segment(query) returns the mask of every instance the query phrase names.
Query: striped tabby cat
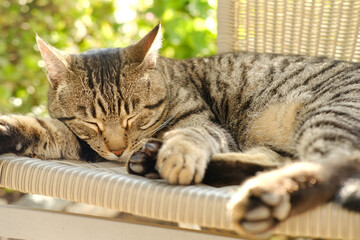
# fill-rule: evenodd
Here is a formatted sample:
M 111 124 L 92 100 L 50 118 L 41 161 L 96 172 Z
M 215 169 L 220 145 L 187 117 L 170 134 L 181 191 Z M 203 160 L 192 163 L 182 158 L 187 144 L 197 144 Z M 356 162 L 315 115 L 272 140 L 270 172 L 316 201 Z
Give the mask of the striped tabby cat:
M 360 171 L 360 64 L 329 60 L 324 58 L 247 53 L 227 53 L 205 58 L 177 60 L 160 57 L 157 52 L 161 45 L 160 23 L 140 41 L 126 48 L 100 49 L 88 51 L 77 55 L 64 53 L 47 44 L 37 36 L 37 42 L 46 66 L 50 86 L 48 95 L 50 119 L 12 115 L 0 117 L 0 153 L 12 152 L 27 156 L 36 156 L 43 159 L 66 158 L 94 161 L 110 160 L 127 161 L 129 172 L 141 175 L 158 174 L 170 184 L 184 184 L 199 183 L 206 179 L 226 177 L 227 173 L 208 168 L 210 174 L 204 175 L 211 157 L 215 167 L 224 163 L 245 168 L 250 165 L 264 169 L 285 165 L 276 169 L 259 174 L 245 182 L 230 202 L 229 208 L 239 232 L 262 234 L 268 232 L 279 222 L 291 216 L 327 201 L 335 195 L 344 181 Z M 238 169 L 237 175 L 244 174 Z

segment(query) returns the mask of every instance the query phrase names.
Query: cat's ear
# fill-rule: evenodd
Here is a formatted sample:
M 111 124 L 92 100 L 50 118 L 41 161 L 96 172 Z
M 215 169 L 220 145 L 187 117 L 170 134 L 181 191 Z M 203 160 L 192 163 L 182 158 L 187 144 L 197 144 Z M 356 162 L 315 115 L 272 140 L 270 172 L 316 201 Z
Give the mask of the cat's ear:
M 65 78 L 68 71 L 68 61 L 69 55 L 66 54 L 48 44 L 36 34 L 36 40 L 43 59 L 44 60 L 47 72 L 48 79 L 51 85 L 54 86 L 58 86 L 61 81 Z
M 161 47 L 162 43 L 162 39 L 161 26 L 160 21 L 157 26 L 153 28 L 150 32 L 139 41 L 135 44 L 129 47 L 130 49 L 129 53 L 134 60 L 141 63 L 145 63 L 148 67 L 155 67 L 158 55 L 158 52 Z

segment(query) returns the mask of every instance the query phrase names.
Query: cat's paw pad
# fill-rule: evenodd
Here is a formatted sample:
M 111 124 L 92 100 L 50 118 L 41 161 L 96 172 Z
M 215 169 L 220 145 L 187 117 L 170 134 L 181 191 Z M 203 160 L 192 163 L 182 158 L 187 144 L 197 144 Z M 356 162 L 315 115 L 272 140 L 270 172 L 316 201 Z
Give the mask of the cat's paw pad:
M 204 150 L 194 145 L 192 142 L 181 139 L 181 137 L 173 137 L 164 143 L 160 150 L 158 155 L 158 159 L 156 163 L 156 168 L 159 172 L 161 177 L 171 184 L 178 184 L 187 185 L 193 183 L 200 183 L 203 179 L 205 172 L 207 161 L 209 157 Z
M 127 169 L 129 173 L 137 175 L 144 176 L 148 178 L 159 178 L 159 175 L 155 167 L 157 156 L 162 143 L 161 142 L 156 140 L 152 140 L 147 143 L 140 151 L 134 153 L 127 164 Z
M 289 216 L 291 208 L 290 195 L 284 186 L 279 181 L 277 185 L 272 182 L 263 182 L 267 179 L 258 179 L 255 177 L 245 183 L 233 197 L 229 204 L 229 208 L 231 212 L 233 223 L 239 233 L 261 236 L 268 236 L 279 222 L 284 220 Z

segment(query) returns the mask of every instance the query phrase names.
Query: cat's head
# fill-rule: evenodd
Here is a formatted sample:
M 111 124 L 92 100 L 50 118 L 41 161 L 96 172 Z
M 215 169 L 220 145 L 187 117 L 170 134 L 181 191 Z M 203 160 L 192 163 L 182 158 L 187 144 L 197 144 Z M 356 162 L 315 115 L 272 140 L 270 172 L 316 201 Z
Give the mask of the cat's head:
M 51 116 L 62 121 L 81 139 L 87 142 L 95 151 L 108 160 L 120 160 L 118 156 L 122 155 L 121 160 L 126 160 L 142 145 L 142 141 L 152 135 L 165 119 L 168 103 L 167 99 L 168 91 L 164 76 L 157 70 L 158 50 L 161 46 L 161 28 L 159 24 L 137 43 L 126 48 L 117 48 L 95 49 L 79 54 L 67 54 L 58 50 L 46 43 L 37 36 L 37 42 L 46 66 L 48 79 L 50 83 L 48 97 L 48 108 Z

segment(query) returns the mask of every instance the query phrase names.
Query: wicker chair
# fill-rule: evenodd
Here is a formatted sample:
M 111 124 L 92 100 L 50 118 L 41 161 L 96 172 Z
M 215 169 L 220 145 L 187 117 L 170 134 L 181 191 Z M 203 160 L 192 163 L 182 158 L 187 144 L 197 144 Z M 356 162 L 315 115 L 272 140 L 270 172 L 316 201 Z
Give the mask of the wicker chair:
M 0 156 L 0 185 L 26 193 L 32 193 L 85 203 L 121 211 L 150 219 L 139 223 L 121 221 L 110 218 L 102 218 L 36 209 L 22 208 L 5 205 L 0 205 L 0 236 L 27 239 L 152 239 L 186 238 L 203 239 L 224 239 L 241 236 L 236 235 L 226 207 L 229 200 L 238 186 L 216 188 L 203 185 L 187 186 L 171 186 L 160 180 L 152 180 L 126 174 L 123 164 L 110 162 L 91 164 L 72 160 L 54 161 L 46 161 L 7 154 Z M 310 55 L 324 55 L 332 58 L 353 61 L 360 61 L 360 40 L 359 36 L 360 14 L 360 1 L 341 0 L 220 0 L 218 11 L 218 52 L 243 51 Z M 293 217 L 280 224 L 275 230 L 274 234 L 296 237 L 329 238 L 334 239 L 360 239 L 360 214 L 346 211 L 332 202 L 298 216 Z M 202 230 L 187 230 L 151 223 L 153 219 L 175 223 L 181 223 L 192 226 L 201 226 Z

